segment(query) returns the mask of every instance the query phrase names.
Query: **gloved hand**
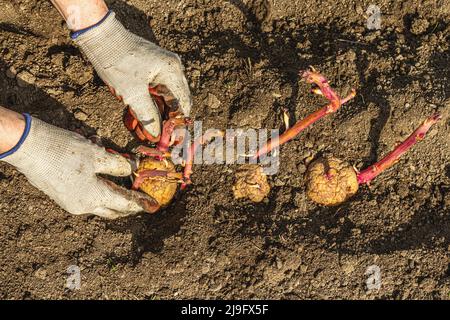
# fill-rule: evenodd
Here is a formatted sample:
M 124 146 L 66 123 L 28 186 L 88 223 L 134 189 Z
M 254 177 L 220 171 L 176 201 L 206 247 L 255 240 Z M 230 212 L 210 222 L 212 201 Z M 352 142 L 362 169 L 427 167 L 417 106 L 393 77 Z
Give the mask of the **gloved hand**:
M 122 156 L 109 153 L 102 148 L 81 136 L 75 133 L 55 127 L 27 115 L 27 125 L 24 135 L 25 139 L 16 151 L 2 159 L 4 161 L 14 166 L 27 177 L 30 183 L 45 193 L 64 209 L 69 212 L 77 215 L 91 213 L 103 217 L 112 219 L 138 213 L 143 211 L 154 212 L 159 209 L 156 201 L 141 193 L 124 189 L 103 178 L 97 177 L 96 173 L 117 176 L 127 176 L 132 174 L 132 164 Z
M 188 117 L 191 107 L 191 98 L 188 84 L 183 72 L 183 68 L 180 58 L 174 53 L 167 51 L 152 43 L 128 31 L 116 18 L 114 12 L 110 12 L 100 23 L 90 28 L 74 33 L 72 37 L 91 62 L 99 75 L 106 84 L 112 88 L 113 93 L 131 108 L 133 114 L 140 123 L 140 128 L 147 139 L 156 142 L 161 132 L 161 115 L 158 107 L 153 100 L 149 93 L 149 87 L 156 87 L 156 93 L 162 97 L 169 106 L 172 111 L 180 111 Z

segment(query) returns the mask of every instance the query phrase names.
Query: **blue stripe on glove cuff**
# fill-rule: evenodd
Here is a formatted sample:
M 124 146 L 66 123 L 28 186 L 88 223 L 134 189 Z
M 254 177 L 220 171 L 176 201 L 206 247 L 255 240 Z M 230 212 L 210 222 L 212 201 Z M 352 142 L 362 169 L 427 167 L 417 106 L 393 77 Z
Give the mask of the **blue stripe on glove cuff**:
M 112 10 L 109 10 L 107 14 L 97 23 L 87 28 L 73 32 L 71 35 L 71 39 L 74 40 L 78 37 L 86 32 L 91 30 L 102 24 L 109 16 L 112 12 Z
M 25 118 L 25 129 L 19 141 L 16 145 L 15 147 L 5 153 L 1 154 L 0 155 L 0 159 L 2 159 L 14 153 L 19 149 L 26 139 L 30 131 L 31 126 L 32 118 L 29 114 L 25 113 L 23 115 Z

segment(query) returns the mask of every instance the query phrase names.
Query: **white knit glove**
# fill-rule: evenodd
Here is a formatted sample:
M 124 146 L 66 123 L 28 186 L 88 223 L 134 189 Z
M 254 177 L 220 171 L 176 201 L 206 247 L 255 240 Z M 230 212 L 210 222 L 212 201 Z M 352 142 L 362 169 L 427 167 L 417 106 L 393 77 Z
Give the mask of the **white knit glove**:
M 191 107 L 191 97 L 188 84 L 184 74 L 180 58 L 174 53 L 167 51 L 152 43 L 130 32 L 116 19 L 114 11 L 110 13 L 102 22 L 77 36 L 74 40 L 92 63 L 99 75 L 106 84 L 114 89 L 115 95 L 122 98 L 125 104 L 130 107 L 145 131 L 154 137 L 158 137 L 161 132 L 161 116 L 158 108 L 149 93 L 149 87 L 155 87 L 160 84 L 166 88 L 159 93 L 165 98 L 166 102 L 171 102 L 171 109 L 179 109 L 188 117 Z
M 145 211 L 153 212 L 157 210 L 157 205 L 154 200 L 141 193 L 124 189 L 105 179 L 96 176 L 96 174 L 104 174 L 114 176 L 129 176 L 132 172 L 132 164 L 122 156 L 109 153 L 102 148 L 81 136 L 75 133 L 52 126 L 35 118 L 31 118 L 28 135 L 23 143 L 16 152 L 2 159 L 15 167 L 27 177 L 30 183 L 45 193 L 64 209 L 69 212 L 77 215 L 91 213 L 103 217 L 113 219 Z

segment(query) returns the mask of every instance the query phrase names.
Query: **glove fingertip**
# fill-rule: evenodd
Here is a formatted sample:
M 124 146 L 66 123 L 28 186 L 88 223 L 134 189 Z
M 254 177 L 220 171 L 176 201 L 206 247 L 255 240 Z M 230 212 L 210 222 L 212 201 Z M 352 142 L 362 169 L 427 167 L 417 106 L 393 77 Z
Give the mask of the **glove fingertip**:
M 146 132 L 154 137 L 158 137 L 161 133 L 161 115 L 158 108 L 150 95 L 147 90 L 144 96 L 135 99 L 129 103 L 129 106 L 135 115 L 141 126 Z
M 186 78 L 183 76 L 182 80 L 175 82 L 168 86 L 169 90 L 173 93 L 175 99 L 176 99 L 179 106 L 181 110 L 186 117 L 188 117 L 191 109 L 192 103 L 192 99 L 189 87 Z
M 117 185 L 113 182 L 101 177 L 97 177 L 101 181 L 117 195 L 122 200 L 114 206 L 111 205 L 111 208 L 118 211 L 125 212 L 137 213 L 142 212 L 153 213 L 157 212 L 161 208 L 157 201 L 146 194 L 139 192 L 140 191 L 129 190 Z
M 132 174 L 132 165 L 131 160 L 126 159 L 125 157 L 118 153 L 114 152 L 115 153 L 109 152 L 103 149 L 101 153 L 98 156 L 96 160 L 96 172 L 102 174 L 110 175 L 112 176 L 123 177 L 128 176 Z

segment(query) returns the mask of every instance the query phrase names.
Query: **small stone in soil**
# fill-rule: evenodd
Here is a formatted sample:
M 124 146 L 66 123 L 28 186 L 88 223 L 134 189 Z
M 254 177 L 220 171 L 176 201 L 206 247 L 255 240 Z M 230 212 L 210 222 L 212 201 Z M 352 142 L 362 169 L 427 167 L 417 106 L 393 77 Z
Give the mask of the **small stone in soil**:
M 307 167 L 302 163 L 300 163 L 297 167 L 298 172 L 301 174 L 305 173 L 307 169 Z
M 36 80 L 35 76 L 30 73 L 31 72 L 25 71 L 21 71 L 17 76 L 17 82 L 18 86 L 23 88 L 28 86 L 30 85 L 34 85 Z
M 205 103 L 208 107 L 212 109 L 216 109 L 220 107 L 221 103 L 221 101 L 213 94 L 209 93 L 206 99 L 205 98 Z
M 11 79 L 14 79 L 16 77 L 17 73 L 16 68 L 15 70 L 14 66 L 12 66 L 6 70 L 6 76 Z
M 82 111 L 80 110 L 78 111 L 76 111 L 74 115 L 75 118 L 80 121 L 86 121 L 88 119 L 88 115 Z
M 429 24 L 428 20 L 420 18 L 418 18 L 414 20 L 411 25 L 411 33 L 418 35 L 422 34 L 428 30 Z

